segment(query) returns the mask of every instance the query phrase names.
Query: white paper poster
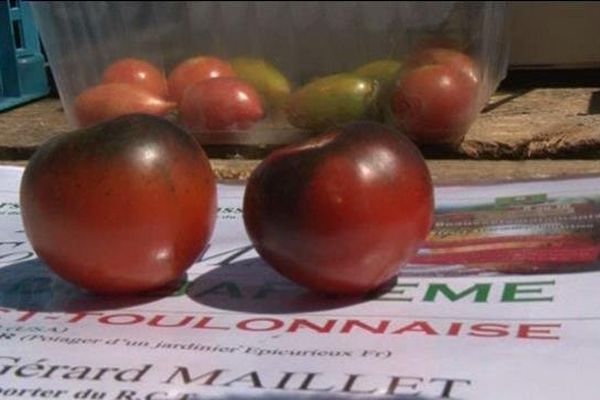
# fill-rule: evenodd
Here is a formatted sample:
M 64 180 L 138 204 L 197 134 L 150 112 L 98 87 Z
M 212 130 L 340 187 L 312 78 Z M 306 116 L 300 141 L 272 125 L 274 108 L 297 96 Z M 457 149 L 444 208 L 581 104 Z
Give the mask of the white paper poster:
M 325 298 L 303 289 L 269 269 L 251 248 L 241 220 L 242 186 L 219 186 L 219 219 L 210 247 L 176 288 L 133 298 L 107 298 L 88 294 L 55 277 L 34 255 L 23 232 L 18 207 L 19 168 L 1 168 L 0 173 L 0 399 L 180 400 L 224 398 L 409 399 L 536 399 L 595 398 L 600 391 L 596 370 L 600 360 L 600 267 L 597 261 L 600 250 L 600 178 L 464 187 L 436 188 L 436 228 L 412 264 L 404 269 L 395 284 L 367 297 L 358 299 Z

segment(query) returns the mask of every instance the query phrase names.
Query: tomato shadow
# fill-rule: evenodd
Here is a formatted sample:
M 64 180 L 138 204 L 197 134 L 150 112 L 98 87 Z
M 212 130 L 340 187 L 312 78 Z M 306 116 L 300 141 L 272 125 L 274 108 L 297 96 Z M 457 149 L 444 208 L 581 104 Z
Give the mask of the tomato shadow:
M 0 269 L 0 307 L 10 308 L 27 311 L 52 312 L 70 312 L 100 310 L 120 309 L 152 302 L 175 291 L 179 285 L 175 284 L 170 288 L 151 293 L 133 296 L 120 296 L 98 295 L 83 290 L 65 281 L 55 274 L 39 259 L 34 259 L 5 266 Z
M 338 309 L 352 306 L 385 294 L 393 287 L 395 280 L 386 284 L 373 293 L 357 297 L 339 296 L 319 294 L 304 288 L 285 278 L 272 269 L 258 256 L 217 267 L 199 276 L 188 284 L 186 293 L 191 300 L 202 305 L 222 310 L 258 314 L 285 314 Z

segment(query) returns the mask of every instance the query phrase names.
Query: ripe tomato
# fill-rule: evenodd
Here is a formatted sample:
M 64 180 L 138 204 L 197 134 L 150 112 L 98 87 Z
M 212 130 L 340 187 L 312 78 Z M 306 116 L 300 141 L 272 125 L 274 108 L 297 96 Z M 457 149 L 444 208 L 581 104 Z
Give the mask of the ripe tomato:
M 208 159 L 196 141 L 186 133 L 164 119 L 143 115 L 121 117 L 87 130 L 79 130 L 56 137 L 43 144 L 29 161 L 21 182 L 20 201 L 25 231 L 36 253 L 49 267 L 66 280 L 94 292 L 121 294 L 152 290 L 176 279 L 190 266 L 205 247 L 212 233 L 216 215 L 216 183 Z
M 406 69 L 412 69 L 428 65 L 445 65 L 455 69 L 463 73 L 474 85 L 478 85 L 480 81 L 480 72 L 475 62 L 472 58 L 465 54 L 456 50 L 444 48 L 427 48 L 410 55 L 405 64 Z
M 433 188 L 427 167 L 417 148 L 405 137 L 389 128 L 375 123 L 357 122 L 317 137 L 301 144 L 274 151 L 254 170 L 247 183 L 243 206 L 243 214 L 246 230 L 257 251 L 267 263 L 283 275 L 300 284 L 320 292 L 343 294 L 360 294 L 376 288 L 393 277 L 402 266 L 414 255 L 431 228 L 433 217 Z
M 234 130 L 244 130 L 249 128 L 264 116 L 264 111 L 260 96 L 252 86 L 236 78 L 215 78 L 199 82 L 189 88 L 184 95 L 180 108 L 180 116 L 185 126 L 192 132 L 205 131 Z
M 449 66 L 440 64 L 423 66 L 406 72 L 399 81 L 393 93 L 391 106 L 393 116 L 398 127 L 416 142 L 420 144 L 429 144 L 458 145 L 462 140 L 472 122 L 476 116 L 476 98 L 477 92 L 470 79 L 461 72 Z
M 166 114 L 171 111 L 176 107 L 175 103 L 167 101 L 135 85 L 123 83 L 111 83 L 109 84 L 103 84 L 89 88 L 83 92 L 75 99 L 74 106 L 74 112 L 77 122 L 80 127 L 86 127 L 121 116 L 125 115 L 138 113 L 161 116 Z
M 150 63 L 143 60 L 132 58 L 128 58 L 119 60 L 112 64 L 103 72 L 102 83 L 126 83 L 135 85 L 157 96 L 166 98 L 168 93 L 166 79 L 164 75 L 160 70 Z
M 194 58 L 189 59 L 183 62 L 173 69 L 169 75 L 168 80 L 169 92 L 172 99 L 179 103 L 183 96 L 186 89 L 196 83 L 208 79 L 223 77 L 234 77 L 236 75 L 231 65 L 227 62 L 221 59 L 214 57 L 199 56 Z

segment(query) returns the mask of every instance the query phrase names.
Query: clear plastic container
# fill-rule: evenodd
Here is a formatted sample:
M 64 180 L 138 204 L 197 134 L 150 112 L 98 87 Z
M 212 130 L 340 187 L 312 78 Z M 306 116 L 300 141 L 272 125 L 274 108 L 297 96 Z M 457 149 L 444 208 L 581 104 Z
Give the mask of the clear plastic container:
M 429 139 L 422 140 L 415 130 L 429 130 L 429 136 L 448 134 L 439 130 L 455 130 L 452 140 L 440 140 L 445 144 L 457 144 L 506 73 L 507 43 L 505 39 L 505 4 L 501 2 L 116 2 L 33 2 L 39 29 L 68 119 L 75 128 L 78 124 L 74 109 L 75 100 L 83 91 L 101 83 L 105 69 L 120 58 L 140 58 L 152 63 L 168 78 L 181 62 L 194 57 L 217 57 L 225 63 L 234 63 L 234 81 L 242 78 L 259 93 L 259 105 L 251 112 L 236 102 L 235 90 L 222 83 L 190 82 L 177 106 L 165 115 L 187 128 L 204 144 L 274 146 L 298 140 L 351 120 L 370 119 L 394 125 L 422 144 L 429 144 Z M 424 77 L 435 74 L 430 64 L 452 63 L 452 56 L 440 56 L 434 48 L 444 48 L 465 54 L 474 66 L 474 84 L 466 99 L 460 88 L 446 96 L 452 114 L 462 114 L 460 127 L 453 126 L 439 101 L 445 94 L 421 93 L 427 90 L 443 90 L 453 83 L 453 76 L 439 78 L 437 83 L 403 83 L 414 70 Z M 216 107 L 222 112 L 221 123 L 208 124 Z M 181 113 L 185 96 L 190 96 L 186 111 Z M 398 94 L 404 86 L 413 88 L 407 94 Z M 461 101 L 468 111 L 461 111 L 456 103 Z M 438 73 L 452 74 L 440 67 Z M 217 99 L 223 92 L 225 99 Z

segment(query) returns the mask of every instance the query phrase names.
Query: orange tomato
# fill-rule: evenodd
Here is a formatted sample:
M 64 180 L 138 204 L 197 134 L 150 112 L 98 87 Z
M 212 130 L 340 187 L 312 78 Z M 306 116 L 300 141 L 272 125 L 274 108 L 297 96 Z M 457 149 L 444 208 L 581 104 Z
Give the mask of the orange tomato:
M 220 77 L 234 77 L 236 75 L 231 65 L 227 62 L 216 57 L 200 56 L 199 57 L 191 58 L 183 62 L 173 69 L 169 75 L 168 80 L 169 91 L 171 99 L 179 103 L 182 99 L 186 89 L 196 83 L 208 79 Z
M 119 60 L 107 67 L 103 74 L 102 83 L 126 83 L 135 85 L 157 96 L 166 98 L 168 94 L 168 89 L 166 77 L 159 69 L 152 64 L 144 60 L 132 58 L 127 58 Z
M 92 87 L 86 90 L 77 97 L 74 103 L 74 109 L 75 117 L 79 126 L 86 127 L 124 115 L 137 113 L 161 116 L 166 114 L 176 107 L 175 103 L 168 101 L 137 86 L 131 84 L 119 83 L 110 83 Z

